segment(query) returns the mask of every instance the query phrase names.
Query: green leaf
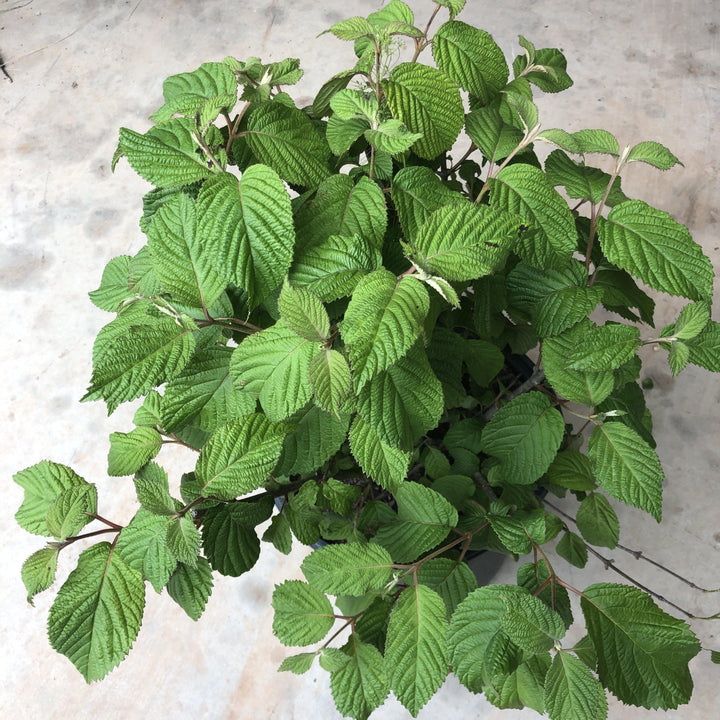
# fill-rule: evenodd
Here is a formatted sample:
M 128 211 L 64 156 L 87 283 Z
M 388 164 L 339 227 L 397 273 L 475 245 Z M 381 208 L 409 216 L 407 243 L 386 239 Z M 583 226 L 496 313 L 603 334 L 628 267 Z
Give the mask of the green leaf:
M 210 509 L 206 512 L 202 527 L 202 543 L 203 549 L 213 569 L 227 576 L 237 577 L 251 569 L 258 560 L 260 552 L 260 543 L 252 523 L 248 523 L 244 513 L 246 503 L 228 503 Z
M 500 210 L 484 205 L 467 203 L 459 205 L 446 205 L 435 211 L 420 228 L 412 245 L 416 262 L 420 267 L 451 281 L 469 281 L 491 273 L 502 265 L 517 236 L 521 223 L 520 219 Z
M 451 20 L 440 27 L 436 33 L 432 45 L 433 56 L 439 68 L 465 90 L 485 104 L 489 103 L 506 84 L 509 76 L 509 70 L 502 51 L 488 33 L 463 22 Z
M 374 646 L 360 642 L 353 634 L 342 650 L 350 659 L 340 668 L 331 672 L 330 680 L 331 692 L 337 708 L 342 715 L 351 717 L 357 720 L 366 720 L 373 711 L 383 703 L 389 691 L 384 658 Z
M 546 652 L 555 646 L 558 641 L 564 637 L 566 629 L 563 621 L 559 614 L 554 611 L 538 598 L 532 595 L 514 592 L 503 596 L 507 609 L 502 618 L 502 625 L 504 630 L 513 642 L 528 653 L 539 654 Z
M 684 296 L 694 300 L 708 299 L 712 294 L 713 271 L 711 263 L 698 244 L 693 241 L 687 228 L 674 220 L 668 213 L 654 208 L 639 200 L 633 200 L 621 204 L 612 209 L 606 221 L 599 224 L 598 229 L 603 252 L 611 263 L 628 271 L 653 288 L 674 295 Z
M 178 194 L 166 203 L 157 211 L 147 232 L 149 240 L 148 244 L 156 274 L 164 292 L 169 293 L 179 301 L 193 307 L 210 307 L 224 291 L 227 283 L 216 270 L 206 249 L 205 238 L 199 234 L 195 203 L 186 194 Z
M 231 422 L 221 427 L 210 439 L 201 451 L 196 468 L 196 475 L 205 497 L 216 497 L 223 500 L 229 500 L 258 488 L 270 475 L 280 455 L 282 444 L 288 428 L 285 424 L 269 422 L 262 414 L 253 414 Z
M 147 427 L 156 428 L 163 427 L 161 416 L 161 406 L 162 398 L 156 390 L 152 390 L 145 398 L 142 405 L 138 408 L 133 417 L 133 423 L 138 427 Z
M 118 151 L 127 158 L 134 171 L 144 179 L 158 187 L 165 187 L 188 184 L 211 177 L 214 173 L 208 167 L 193 136 L 196 131 L 193 119 L 177 118 L 155 126 L 144 135 L 126 128 L 120 128 Z
M 545 515 L 540 511 L 531 511 L 525 514 L 517 513 L 510 517 L 499 514 L 489 513 L 487 517 L 493 530 L 502 544 L 512 553 L 526 554 L 532 551 L 532 542 L 544 542 L 546 533 Z
M 619 147 L 617 139 L 608 131 L 600 129 L 585 129 L 573 133 L 572 138 L 578 145 L 582 154 L 593 153 L 607 154 L 613 156 L 618 156 L 619 152 Z
M 177 502 L 170 496 L 168 486 L 167 478 L 165 475 L 164 481 L 150 477 L 145 478 L 136 476 L 134 483 L 138 500 L 142 507 L 154 514 L 168 516 L 175 515 L 178 509 Z
M 322 592 L 333 595 L 361 595 L 373 590 L 379 590 L 388 582 L 392 567 L 392 558 L 382 546 L 370 544 L 349 543 L 344 545 L 327 545 L 313 551 L 304 559 L 301 568 L 308 582 Z
M 395 275 L 382 268 L 362 278 L 355 289 L 341 325 L 341 332 L 353 368 L 356 389 L 360 390 L 372 377 L 385 370 L 402 358 L 414 344 L 421 332 L 423 322 L 429 310 L 429 297 L 426 289 L 416 278 L 405 276 L 398 280 Z
M 34 534 L 48 536 L 53 536 L 52 532 L 48 529 L 47 518 L 48 511 L 57 498 L 66 490 L 71 487 L 88 485 L 88 483 L 67 466 L 47 461 L 42 461 L 15 474 L 12 480 L 24 489 L 24 499 L 15 516 L 16 521 L 24 529 Z
M 704 330 L 698 335 L 687 342 L 689 350 L 689 361 L 713 372 L 720 372 L 720 324 L 714 321 L 710 321 Z
M 334 94 L 330 102 L 330 106 L 335 116 L 342 120 L 348 120 L 360 117 L 364 119 L 369 123 L 373 125 L 377 122 L 378 116 L 378 101 L 375 95 L 366 93 L 360 90 L 341 89 Z
M 394 68 L 384 86 L 389 106 L 394 117 L 402 121 L 410 132 L 423 135 L 413 146 L 414 151 L 420 158 L 431 159 L 451 148 L 457 138 L 464 123 L 464 115 L 462 101 L 457 85 L 441 71 L 431 67 L 417 63 L 402 63 Z
M 565 426 L 561 415 L 548 397 L 536 391 L 517 397 L 501 408 L 484 428 L 482 434 L 483 451 L 500 459 L 503 476 L 512 484 L 530 484 L 545 473 L 556 454 L 565 431 Z
M 418 343 L 402 358 L 385 370 L 378 374 L 358 392 L 358 413 L 384 442 L 406 451 L 412 450 L 415 442 L 421 435 L 437 426 L 443 411 L 443 401 L 442 386 L 433 373 L 424 350 Z
M 283 420 L 305 405 L 311 397 L 312 391 L 308 375 L 310 363 L 317 351 L 317 345 L 299 336 L 287 327 L 282 319 L 273 326 L 248 337 L 235 349 L 230 364 L 230 371 L 236 387 L 259 398 L 262 407 L 269 419 L 276 421 Z
M 178 564 L 167 585 L 168 594 L 186 613 L 192 620 L 198 620 L 202 614 L 212 591 L 213 585 L 212 571 L 207 560 L 201 556 L 196 559 L 195 567 L 182 563 Z
M 686 344 L 680 341 L 677 341 L 672 343 L 669 354 L 668 359 L 672 372 L 673 376 L 678 375 L 685 367 L 690 357 L 690 349 Z
M 407 150 L 418 140 L 423 136 L 419 133 L 413 133 L 408 131 L 402 121 L 395 119 L 391 119 L 383 122 L 378 125 L 377 129 L 366 130 L 364 133 L 365 137 L 368 141 L 376 150 L 393 155 L 398 155 L 403 153 Z
M 350 368 L 344 356 L 336 350 L 328 348 L 323 348 L 312 359 L 308 369 L 309 379 L 317 405 L 338 418 L 342 406 L 352 392 L 352 380 Z
M 109 341 L 101 356 L 95 359 L 90 388 L 82 400 L 104 398 L 110 414 L 120 403 L 132 400 L 146 393 L 155 386 L 171 380 L 180 374 L 189 361 L 195 348 L 194 325 L 188 321 L 180 323 L 164 316 L 146 324 L 131 325 L 126 331 Z
M 590 326 L 578 339 L 578 345 L 572 352 L 569 358 L 568 367 L 573 370 L 594 371 L 614 370 L 630 361 L 641 345 L 639 329 L 635 326 L 611 323 L 600 326 Z
M 313 342 L 320 343 L 325 342 L 330 334 L 330 321 L 326 310 L 319 298 L 306 288 L 293 287 L 285 281 L 278 300 L 278 309 L 282 318 L 289 329 L 301 337 Z
M 662 170 L 668 170 L 677 164 L 683 165 L 674 154 L 664 146 L 657 142 L 651 141 L 644 141 L 633 146 L 630 150 L 627 157 L 627 162 L 640 161 Z
M 27 600 L 32 606 L 34 596 L 50 587 L 55 578 L 59 548 L 52 546 L 48 546 L 32 554 L 23 564 L 21 571 L 21 577 L 27 591 Z
M 69 537 L 75 536 L 79 531 L 93 519 L 91 515 L 97 512 L 97 491 L 95 486 L 91 484 L 77 484 L 67 488 L 58 495 L 49 506 L 46 518 L 47 527 L 51 534 L 60 541 L 64 541 Z
M 117 312 L 123 301 L 132 296 L 129 286 L 130 256 L 126 255 L 121 255 L 111 259 L 106 265 L 102 275 L 100 286 L 96 290 L 89 292 L 89 297 L 95 306 L 109 312 Z
M 368 121 L 361 117 L 357 117 L 346 120 L 342 120 L 336 115 L 332 115 L 327 122 L 325 137 L 331 150 L 336 156 L 341 157 L 347 153 L 358 139 L 369 129 L 369 125 Z
M 605 583 L 589 586 L 581 597 L 581 605 L 589 635 L 597 651 L 599 676 L 601 683 L 623 702 L 650 708 L 672 709 L 689 702 L 693 686 L 687 663 L 702 649 L 699 642 L 685 622 L 672 617 L 660 609 L 647 594 L 637 588 Z
M 556 612 L 562 619 L 567 630 L 573 623 L 573 615 L 568 591 L 556 582 L 554 583 L 546 582 L 551 577 L 547 564 L 542 560 L 536 565 L 532 563 L 526 563 L 518 568 L 517 575 L 517 584 L 530 592 L 532 596 L 538 597 L 547 606 Z M 539 588 L 544 585 L 544 589 L 538 593 Z
M 80 555 L 77 568 L 71 573 L 59 591 L 50 611 L 48 623 L 48 635 L 53 648 L 70 659 L 88 683 L 102 678 L 120 662 L 129 651 L 140 628 L 145 601 L 145 591 L 141 574 L 124 564 L 118 553 L 112 552 L 111 544 L 103 542 L 93 545 Z
M 198 231 L 203 240 L 203 251 L 223 274 L 226 280 L 233 282 L 248 292 L 251 307 L 255 307 L 280 286 L 291 264 L 295 237 L 289 196 L 278 174 L 270 167 L 257 164 L 246 169 L 240 179 L 229 173 L 222 173 L 204 184 L 198 197 Z
M 385 652 L 390 688 L 405 708 L 414 716 L 436 692 L 444 681 L 448 671 L 447 646 L 445 640 L 447 625 L 445 604 L 440 596 L 424 584 L 408 588 L 401 593 L 389 617 Z
M 528 235 L 522 235 L 515 250 L 524 261 L 540 269 L 565 265 L 576 249 L 577 239 L 574 219 L 566 202 L 552 186 L 542 171 L 532 166 L 518 163 L 504 168 L 491 183 L 491 205 L 518 216 L 536 231 Z
M 544 706 L 550 720 L 606 720 L 608 707 L 604 689 L 585 664 L 565 651 L 556 653 L 545 680 Z
M 450 15 L 450 20 L 454 20 L 455 16 L 464 8 L 465 4 L 465 0 L 437 0 L 436 4 L 448 8 Z
M 596 478 L 601 487 L 612 496 L 630 505 L 646 510 L 660 523 L 662 513 L 662 491 L 663 471 L 656 453 L 650 447 L 635 431 L 623 423 L 615 422 L 606 422 L 594 429 L 588 444 L 588 455 Z
M 354 419 L 349 432 L 349 440 L 352 454 L 364 472 L 382 487 L 392 492 L 406 477 L 412 453 L 398 449 L 381 439 L 377 432 L 358 415 Z
M 545 170 L 547 178 L 553 186 L 562 185 L 565 189 L 569 197 L 575 199 L 586 199 L 597 205 L 603 198 L 612 177 L 598 168 L 586 166 L 583 162 L 575 162 L 559 149 L 549 155 L 545 164 Z M 620 189 L 620 178 L 616 177 L 605 203 L 610 207 L 629 200 Z
M 546 474 L 549 481 L 554 484 L 573 490 L 586 491 L 593 491 L 596 487 L 589 459 L 579 451 L 568 449 L 558 453 L 548 469 Z
M 312 122 L 304 112 L 293 107 L 289 107 L 277 101 L 271 101 L 255 107 L 250 115 L 244 137 L 249 147 L 260 162 L 271 167 L 284 181 L 309 187 L 317 187 L 330 173 L 328 166 L 330 150 L 323 136 L 317 131 Z
M 566 71 L 567 65 L 566 58 L 560 50 L 553 48 L 542 48 L 534 51 L 534 57 L 532 61 L 533 69 L 525 73 L 528 61 L 525 55 L 518 56 L 513 63 L 515 77 L 523 76 L 546 93 L 555 93 L 560 92 L 572 86 L 573 82 Z
M 338 38 L 342 40 L 357 40 L 358 38 L 365 37 L 373 38 L 375 33 L 373 25 L 366 19 L 359 16 L 356 16 L 336 23 L 324 32 L 330 32 Z
M 466 117 L 466 132 L 472 141 L 480 150 L 485 158 L 496 162 L 501 161 L 520 145 L 523 138 L 523 131 L 503 121 L 499 108 L 492 106 L 483 106 L 473 109 Z
M 472 378 L 481 386 L 488 386 L 503 368 L 505 361 L 501 350 L 493 343 L 482 340 L 469 340 L 464 344 L 463 353 L 463 359 Z
M 543 130 L 535 139 L 554 145 L 568 153 L 582 155 L 583 153 L 582 145 L 574 138 L 572 134 L 564 130 L 556 128 Z
M 446 558 L 434 558 L 423 563 L 418 570 L 418 582 L 429 587 L 442 597 L 446 607 L 448 620 L 459 604 L 473 591 L 477 588 L 477 580 L 467 564 Z
M 158 454 L 162 445 L 162 439 L 158 431 L 150 427 L 139 427 L 128 433 L 115 432 L 110 435 L 110 449 L 108 459 L 108 475 L 113 476 L 121 476 L 133 474 Z
M 556 550 L 559 555 L 572 565 L 576 567 L 583 568 L 587 564 L 588 556 L 588 551 L 582 539 L 577 535 L 568 530 L 563 536 L 556 546 Z
M 674 325 L 673 336 L 682 340 L 689 340 L 697 337 L 707 326 L 710 320 L 710 314 L 711 310 L 709 301 L 705 301 L 688 304 L 682 309 Z
M 286 657 L 282 662 L 278 669 L 278 672 L 289 671 L 297 675 L 301 675 L 310 670 L 311 667 L 314 660 L 317 655 L 317 652 L 307 652 Z
M 273 516 L 271 523 L 266 530 L 262 537 L 262 541 L 271 542 L 278 551 L 286 555 L 290 553 L 292 546 L 292 535 L 289 523 L 285 514 L 281 513 Z
M 576 515 L 576 520 L 580 533 L 589 544 L 611 548 L 615 548 L 619 538 L 619 524 L 617 516 L 612 507 L 604 496 L 598 493 L 590 493 L 583 500 L 578 508 Z
M 167 542 L 168 548 L 177 561 L 179 561 L 195 569 L 196 565 L 201 543 L 200 533 L 196 527 L 191 516 L 184 515 L 173 519 L 169 522 L 167 530 Z
M 274 611 L 273 632 L 285 646 L 305 646 L 322 640 L 333 626 L 335 620 L 332 606 L 326 595 L 310 585 L 299 580 L 288 580 L 276 586 L 272 598 L 272 604 Z
M 711 657 L 711 661 L 715 664 L 720 664 L 720 652 L 713 650 L 710 651 Z

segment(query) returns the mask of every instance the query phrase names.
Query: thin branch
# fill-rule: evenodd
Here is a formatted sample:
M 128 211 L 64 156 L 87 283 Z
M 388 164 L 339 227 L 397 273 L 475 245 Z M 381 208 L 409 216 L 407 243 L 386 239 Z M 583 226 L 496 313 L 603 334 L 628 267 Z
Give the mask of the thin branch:
M 124 527 L 113 522 L 108 520 L 101 516 L 95 513 L 85 513 L 94 519 L 99 521 L 103 523 L 108 526 L 111 530 L 119 531 Z

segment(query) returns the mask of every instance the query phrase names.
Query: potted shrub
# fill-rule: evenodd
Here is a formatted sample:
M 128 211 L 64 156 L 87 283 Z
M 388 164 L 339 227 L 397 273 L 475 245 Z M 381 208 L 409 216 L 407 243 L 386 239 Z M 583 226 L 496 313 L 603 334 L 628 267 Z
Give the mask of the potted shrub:
M 22 528 L 50 539 L 22 566 L 29 599 L 53 584 L 58 553 L 82 538 L 96 537 L 58 591 L 47 624 L 51 645 L 74 663 L 88 682 L 102 678 L 126 656 L 140 627 L 147 586 L 166 593 L 196 620 L 213 590 L 213 573 L 237 577 L 254 567 L 263 540 L 287 554 L 294 539 L 313 548 L 301 564 L 305 580 L 288 580 L 274 588 L 274 632 L 283 643 L 303 650 L 287 657 L 280 668 L 301 674 L 317 659 L 328 672 L 334 701 L 342 715 L 366 719 L 391 691 L 414 716 L 451 673 L 500 707 L 531 707 L 555 720 L 597 720 L 607 715 L 607 690 L 626 704 L 669 709 L 689 701 L 693 687 L 687 664 L 702 648 L 688 625 L 659 608 L 655 592 L 609 581 L 576 590 L 547 548 L 577 567 L 619 542 L 619 523 L 608 496 L 662 518 L 662 475 L 640 379 L 640 346 L 659 344 L 675 375 L 689 362 L 720 372 L 720 325 L 709 318 L 714 270 L 701 248 L 669 214 L 622 193 L 621 172 L 632 161 L 667 170 L 680 161 L 653 140 L 622 148 L 608 131 L 541 129 L 532 91 L 561 92 L 572 85 L 562 53 L 519 38 L 523 51 L 509 66 L 490 34 L 456 19 L 464 0 L 440 0 L 429 22 L 417 23 L 408 4 L 393 0 L 378 12 L 336 23 L 329 31 L 354 45 L 358 63 L 331 75 L 309 107 L 298 108 L 287 91 L 302 75 L 297 58 L 264 65 L 258 58 L 228 58 L 167 79 L 153 126 L 145 135 L 123 127 L 113 165 L 124 158 L 150 184 L 139 223 L 148 243 L 135 255 L 111 259 L 91 300 L 116 316 L 96 336 L 88 400 L 104 400 L 109 410 L 142 397 L 131 428 L 110 435 L 109 476 L 132 476 L 140 507 L 124 528 L 99 514 L 96 488 L 67 466 L 45 460 L 15 474 L 26 495 L 16 517 Z M 524 557 L 515 584 L 480 586 L 465 560 L 486 549 Z M 181 479 L 169 478 L 156 459 L 168 440 L 197 450 L 197 462 Z M 641 286 L 688 299 L 674 324 L 653 332 L 653 301 Z M 575 644 L 564 639 L 572 621 L 584 622 L 588 632 Z M 555 505 L 556 495 L 577 501 L 573 517 Z

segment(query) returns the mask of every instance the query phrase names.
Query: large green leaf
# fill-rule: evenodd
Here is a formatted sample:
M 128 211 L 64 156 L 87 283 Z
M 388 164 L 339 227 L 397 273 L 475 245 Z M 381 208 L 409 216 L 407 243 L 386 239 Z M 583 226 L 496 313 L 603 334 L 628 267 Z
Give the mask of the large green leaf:
M 167 585 L 168 594 L 186 613 L 192 620 L 198 620 L 202 614 L 212 591 L 213 585 L 212 571 L 208 562 L 204 557 L 198 557 L 195 568 L 180 562 L 172 575 Z
M 318 406 L 335 416 L 339 417 L 340 409 L 352 392 L 352 378 L 350 368 L 344 356 L 336 350 L 323 347 L 312 359 L 308 369 L 310 382 L 315 400 Z
M 614 497 L 630 505 L 646 510 L 660 523 L 662 512 L 662 484 L 664 475 L 657 455 L 649 445 L 631 428 L 621 422 L 606 422 L 595 428 L 588 442 L 588 455 L 598 482 L 604 490 Z
M 706 299 L 712 295 L 713 271 L 711 262 L 704 254 L 700 245 L 693 241 L 687 228 L 676 221 L 666 212 L 654 208 L 639 200 L 633 200 L 621 204 L 612 209 L 606 221 L 599 224 L 598 229 L 603 252 L 611 263 L 628 271 L 653 288 L 674 295 L 684 296 L 694 300 Z
M 604 689 L 585 663 L 564 651 L 556 653 L 546 677 L 544 688 L 544 700 L 545 710 L 551 720 L 606 720 L 608 707 Z
M 203 448 L 198 459 L 196 470 L 197 479 L 204 496 L 229 500 L 258 488 L 271 473 L 280 455 L 284 438 L 289 428 L 285 424 L 269 422 L 262 414 L 252 414 L 224 425 L 214 434 Z
M 569 368 L 573 370 L 596 371 L 614 370 L 628 362 L 633 358 L 641 345 L 639 328 L 630 325 L 610 323 L 600 326 L 588 326 L 586 331 L 579 336 L 577 345 L 571 353 L 569 359 Z
M 528 653 L 538 654 L 546 652 L 555 646 L 565 636 L 565 625 L 560 615 L 547 606 L 538 598 L 530 594 L 517 593 L 513 592 L 504 596 L 507 609 L 502 619 L 503 628 L 512 641 Z
M 353 368 L 356 388 L 360 389 L 374 376 L 387 369 L 405 355 L 419 337 L 424 319 L 430 309 L 428 292 L 420 281 L 413 277 L 405 276 L 399 279 L 391 272 L 382 268 L 362 278 L 355 289 L 341 325 L 341 332 Z
M 431 67 L 417 63 L 402 63 L 394 68 L 384 86 L 389 105 L 394 117 L 400 119 L 411 132 L 423 135 L 413 146 L 414 152 L 422 158 L 431 159 L 452 147 L 464 123 L 464 114 L 461 96 L 457 85 L 441 71 Z
M 447 646 L 445 638 L 447 625 L 445 604 L 440 596 L 425 585 L 416 585 L 403 590 L 389 617 L 385 652 L 390 688 L 401 703 L 414 717 L 440 687 L 448 672 Z
M 322 640 L 334 624 L 333 608 L 326 595 L 310 585 L 299 580 L 288 580 L 276 586 L 273 593 L 272 604 L 274 611 L 273 632 L 285 646 L 305 646 Z
M 498 108 L 492 105 L 475 108 L 466 116 L 466 131 L 471 140 L 480 150 L 485 158 L 490 161 L 497 162 L 501 161 L 518 147 L 523 137 L 523 131 L 505 122 Z
M 432 46 L 433 56 L 439 67 L 465 90 L 485 104 L 490 102 L 504 87 L 509 77 L 509 70 L 502 51 L 488 33 L 465 23 L 453 20 L 442 25 L 435 35 Z
M 247 168 L 240 179 L 229 173 L 223 173 L 204 184 L 198 197 L 198 230 L 203 241 L 203 250 L 212 260 L 225 279 L 238 285 L 248 292 L 251 306 L 257 305 L 281 285 L 291 263 L 295 238 L 289 196 L 278 174 L 268 166 L 258 164 Z
M 530 484 L 544 474 L 555 456 L 562 440 L 565 428 L 562 416 L 547 396 L 534 391 L 517 397 L 501 408 L 484 428 L 482 434 L 482 442 L 483 450 L 501 460 L 501 472 L 506 481 L 513 484 Z
M 306 404 L 312 393 L 308 372 L 310 364 L 317 351 L 317 345 L 299 336 L 287 327 L 282 319 L 273 326 L 247 338 L 234 350 L 230 365 L 230 371 L 236 386 L 244 392 L 259 398 L 261 404 L 268 418 L 274 421 L 283 420 Z
M 141 574 L 127 566 L 108 542 L 94 544 L 80 555 L 77 568 L 71 573 L 59 591 L 50 611 L 48 622 L 48 634 L 52 647 L 69 658 L 88 683 L 102 678 L 120 662 L 130 650 L 140 628 L 145 601 L 145 589 Z
M 668 170 L 677 164 L 683 165 L 674 154 L 667 148 L 658 142 L 652 141 L 644 141 L 637 144 L 630 149 L 627 158 L 628 162 L 640 161 L 662 170 Z
M 689 361 L 713 372 L 720 372 L 720 323 L 714 321 L 710 321 L 704 330 L 690 340 L 686 341 L 689 351 Z
M 319 298 L 308 289 L 300 287 L 293 287 L 286 282 L 283 286 L 278 299 L 278 309 L 282 318 L 290 329 L 301 337 L 319 344 L 326 342 L 330 333 L 330 321 L 326 310 Z
M 672 709 L 690 701 L 693 685 L 687 663 L 701 650 L 699 642 L 686 623 L 669 615 L 660 609 L 647 594 L 637 588 L 609 583 L 600 583 L 589 586 L 581 597 L 581 605 L 589 634 L 597 653 L 599 677 L 604 686 L 623 702 L 648 708 Z

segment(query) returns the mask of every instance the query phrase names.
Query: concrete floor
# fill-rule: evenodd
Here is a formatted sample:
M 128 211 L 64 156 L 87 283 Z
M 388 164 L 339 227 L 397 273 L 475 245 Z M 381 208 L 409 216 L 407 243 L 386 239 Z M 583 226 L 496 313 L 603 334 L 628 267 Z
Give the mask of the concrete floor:
M 299 55 L 306 73 L 295 94 L 308 103 L 328 73 L 350 66 L 351 46 L 319 33 L 346 15 L 368 13 L 380 5 L 379 0 L 356 0 L 351 9 L 303 0 L 125 0 L 0 0 L 0 47 L 13 83 L 0 76 L 0 169 L 0 287 L 5 320 L 0 361 L 0 405 L 5 408 L 0 443 L 0 476 L 8 493 L 0 525 L 0 640 L 0 707 L 5 717 L 51 720 L 196 717 L 211 720 L 336 718 L 325 673 L 316 669 L 301 677 L 273 672 L 286 653 L 271 634 L 270 596 L 275 582 L 299 575 L 300 547 L 288 559 L 266 547 L 256 570 L 242 579 L 219 578 L 204 618 L 193 624 L 169 599 L 150 592 L 143 628 L 130 656 L 106 681 L 88 687 L 67 660 L 49 649 L 44 629 L 51 593 L 37 597 L 35 609 L 26 605 L 20 565 L 42 542 L 16 527 L 12 517 L 23 497 L 10 475 L 44 458 L 66 463 L 100 486 L 101 512 L 123 523 L 134 513 L 130 481 L 106 478 L 108 432 L 130 430 L 131 410 L 120 410 L 109 420 L 101 403 L 78 405 L 89 379 L 94 334 L 110 317 L 91 306 L 86 293 L 98 285 L 105 262 L 115 255 L 135 252 L 143 241 L 137 226 L 141 196 L 150 188 L 123 161 L 113 176 L 109 168 L 120 125 L 142 131 L 160 103 L 163 78 L 227 56 L 259 56 L 268 61 Z M 519 0 L 512 3 L 470 2 L 461 18 L 490 31 L 509 57 L 517 53 L 519 32 L 541 47 L 563 47 L 576 86 L 563 95 L 539 99 L 544 127 L 607 127 L 626 145 L 652 138 L 669 146 L 686 165 L 665 173 L 633 165 L 626 174 L 625 192 L 667 210 L 687 225 L 720 271 L 717 198 L 720 161 L 720 6 L 715 0 L 663 1 Z M 621 509 L 624 544 L 640 548 L 707 587 L 720 586 L 719 424 L 720 378 L 695 367 L 672 379 L 663 352 L 647 352 L 645 374 L 656 381 L 650 396 L 662 461 L 667 474 L 663 526 L 638 511 Z M 668 714 L 632 709 L 610 700 L 610 720 L 712 720 L 720 716 L 718 669 L 705 652 L 693 662 L 697 688 L 690 706 Z M 533 711 L 499 711 L 450 680 L 418 717 L 537 718 Z M 618 556 L 638 577 L 698 614 L 720 611 L 719 596 L 698 596 L 644 564 Z M 582 586 L 616 577 L 592 560 L 585 574 L 570 574 L 569 581 Z M 693 624 L 705 646 L 720 649 L 719 624 Z M 672 321 L 682 303 L 662 296 L 658 301 L 657 325 Z M 393 699 L 372 717 L 384 720 L 408 717 Z M 412 0 L 422 23 L 434 6 L 427 0 Z M 171 467 L 188 467 L 187 458 L 176 457 Z M 501 571 L 501 578 L 513 578 L 511 563 Z M 59 574 L 70 569 L 66 556 Z

